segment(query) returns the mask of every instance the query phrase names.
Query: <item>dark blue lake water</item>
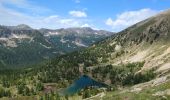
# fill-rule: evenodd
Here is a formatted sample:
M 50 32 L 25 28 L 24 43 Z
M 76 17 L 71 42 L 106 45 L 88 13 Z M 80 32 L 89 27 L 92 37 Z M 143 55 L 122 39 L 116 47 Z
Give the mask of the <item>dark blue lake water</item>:
M 107 87 L 107 85 L 103 83 L 98 82 L 94 80 L 88 76 L 87 75 L 83 75 L 78 79 L 73 82 L 75 83 L 73 83 L 68 87 L 64 90 L 62 92 L 63 95 L 72 95 L 80 91 L 80 90 L 90 86 L 93 86 L 98 88 L 103 87 Z

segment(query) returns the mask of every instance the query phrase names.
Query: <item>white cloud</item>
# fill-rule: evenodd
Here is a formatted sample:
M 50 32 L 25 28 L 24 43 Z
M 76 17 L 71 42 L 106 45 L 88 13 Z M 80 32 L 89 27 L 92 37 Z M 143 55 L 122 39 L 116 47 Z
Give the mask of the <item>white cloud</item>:
M 111 19 L 113 18 L 108 18 L 105 22 L 106 25 L 111 26 L 114 31 L 119 31 L 128 27 L 134 24 L 150 17 L 158 13 L 160 11 L 156 11 L 148 8 L 146 9 L 141 9 L 137 11 L 130 11 L 124 12 L 118 15 L 117 16 L 115 20 Z
M 62 16 L 57 15 L 53 14 L 55 15 L 43 16 L 41 16 L 37 15 L 39 16 L 29 14 L 22 12 L 20 12 L 14 9 L 12 9 L 8 7 L 4 6 L 4 2 L 6 2 L 7 1 L 4 0 L 0 1 L 0 24 L 3 25 L 11 25 L 26 24 L 34 28 L 50 28 L 54 29 L 59 28 L 76 27 L 80 27 L 86 23 L 89 23 L 89 20 L 85 19 L 68 18 L 60 17 Z M 24 0 L 6 0 L 8 1 L 12 1 L 11 4 L 16 5 L 14 6 L 25 4 L 25 2 L 20 2 L 22 1 L 26 1 Z M 29 5 L 31 4 L 27 4 L 25 5 Z M 35 6 L 33 5 L 32 5 L 33 7 Z
M 69 14 L 74 17 L 87 17 L 87 14 L 85 12 L 81 11 L 70 11 Z
M 0 16 L 0 24 L 8 25 L 12 25 L 17 24 L 23 22 L 21 23 L 30 22 L 33 18 L 32 17 L 18 12 L 14 10 L 4 7 L 1 5 L 0 6 L 0 13 L 1 11 Z
M 5 7 L 6 4 L 10 5 L 10 6 L 6 7 L 9 8 L 10 8 L 10 7 L 12 4 L 13 7 L 21 9 L 26 11 L 30 13 L 34 13 L 38 14 L 46 12 L 46 13 L 49 12 L 53 12 L 53 11 L 47 8 L 36 5 L 33 4 L 35 3 L 28 1 L 30 0 L 0 0 L 0 5 Z M 12 7 L 11 9 L 13 9 Z
M 26 2 L 28 1 L 24 0 L 0 0 L 0 4 L 8 3 L 9 4 L 15 4 L 17 6 L 22 5 L 26 5 L 27 3 Z
M 59 28 L 76 27 L 81 27 L 85 23 L 89 22 L 88 21 L 81 19 L 80 20 L 72 18 L 64 18 L 57 15 L 45 16 L 40 16 L 42 17 L 36 16 L 27 15 L 23 13 L 22 13 L 9 9 L 4 8 L 0 6 L 0 12 L 3 12 L 1 13 L 0 14 L 0 24 L 5 25 L 12 25 L 25 24 L 29 25 L 34 28 L 53 28 L 51 29 Z
M 80 27 L 82 23 L 82 22 L 75 19 L 71 19 L 67 18 L 68 19 L 61 19 L 59 20 L 59 24 L 63 26 L 61 27 Z
M 26 15 L 22 13 L 17 12 L 12 10 L 2 9 L 0 6 L 0 12 L 4 12 L 2 13 L 0 13 L 0 24 L 5 25 L 12 25 L 25 24 L 29 25 L 34 28 L 53 28 L 51 29 L 60 28 L 76 27 L 80 27 L 85 24 L 84 23 L 88 22 L 85 20 L 79 20 L 71 18 L 63 18 L 57 15 L 53 15 L 49 16 L 39 17 Z
M 106 21 L 106 25 L 112 26 L 114 23 L 112 19 L 110 18 L 109 17 Z

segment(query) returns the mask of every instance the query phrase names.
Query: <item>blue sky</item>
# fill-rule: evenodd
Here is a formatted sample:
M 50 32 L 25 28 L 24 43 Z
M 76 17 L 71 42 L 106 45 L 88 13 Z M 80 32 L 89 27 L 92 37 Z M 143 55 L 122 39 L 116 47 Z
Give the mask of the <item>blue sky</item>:
M 27 24 L 34 28 L 46 28 L 55 29 L 59 28 L 78 27 L 91 27 L 95 29 L 101 29 L 118 32 L 136 23 L 149 17 L 153 16 L 161 11 L 166 10 L 170 8 L 170 0 L 0 0 L 0 24 L 3 25 L 10 25 Z

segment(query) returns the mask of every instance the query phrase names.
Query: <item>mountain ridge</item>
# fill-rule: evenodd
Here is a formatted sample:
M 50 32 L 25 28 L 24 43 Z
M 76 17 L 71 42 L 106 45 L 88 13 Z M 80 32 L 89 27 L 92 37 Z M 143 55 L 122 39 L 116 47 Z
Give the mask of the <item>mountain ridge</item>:
M 5 66 L 5 62 L 8 66 L 8 63 L 15 64 L 19 63 L 22 61 L 18 59 L 22 59 L 23 64 L 21 65 L 26 65 L 35 61 L 35 63 L 40 61 L 47 60 L 56 56 L 59 56 L 63 54 L 72 52 L 73 51 L 88 47 L 89 46 L 96 42 L 101 40 L 110 35 L 115 33 L 104 31 L 106 32 L 99 32 L 101 34 L 95 34 L 95 32 L 98 32 L 90 28 L 79 28 L 59 29 L 54 30 L 46 29 L 40 29 L 42 30 L 33 29 L 27 25 L 23 24 L 21 24 L 17 26 L 0 26 L 0 33 L 1 57 L 0 59 L 2 63 L 0 65 Z M 33 55 L 29 55 L 29 51 L 33 54 Z M 25 55 L 26 56 L 27 54 L 27 58 L 23 56 Z M 24 63 L 24 59 L 26 60 L 25 64 Z M 28 47 L 28 50 L 24 49 Z M 6 51 L 6 54 L 4 54 L 4 51 Z M 30 57 L 33 56 L 34 55 L 34 57 Z

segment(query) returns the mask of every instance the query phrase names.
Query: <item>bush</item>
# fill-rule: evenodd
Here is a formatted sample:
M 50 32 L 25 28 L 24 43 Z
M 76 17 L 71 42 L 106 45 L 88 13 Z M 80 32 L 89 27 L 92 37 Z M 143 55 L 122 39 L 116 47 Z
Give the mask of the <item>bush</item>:
M 5 88 L 0 88 L 0 98 L 5 97 L 11 97 L 11 92 L 8 90 L 3 89 Z
M 38 91 L 42 91 L 44 88 L 43 84 L 40 82 L 39 81 L 36 85 L 36 90 Z
M 140 73 L 136 74 L 132 73 L 128 74 L 124 80 L 123 81 L 123 85 L 132 85 L 141 83 L 149 81 L 155 77 L 156 75 L 153 70 L 149 70 L 151 71 L 147 71 L 143 73 Z

